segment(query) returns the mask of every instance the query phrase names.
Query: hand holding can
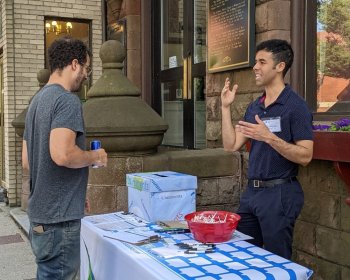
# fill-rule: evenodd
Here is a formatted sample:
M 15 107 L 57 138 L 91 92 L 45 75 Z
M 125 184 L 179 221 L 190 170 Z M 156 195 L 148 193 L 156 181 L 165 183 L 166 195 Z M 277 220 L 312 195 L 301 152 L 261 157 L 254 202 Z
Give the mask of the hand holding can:
M 94 140 L 90 142 L 90 149 L 91 151 L 100 149 L 101 147 L 101 141 L 97 140 Z M 92 164 L 92 168 L 98 168 L 101 166 L 94 164 Z

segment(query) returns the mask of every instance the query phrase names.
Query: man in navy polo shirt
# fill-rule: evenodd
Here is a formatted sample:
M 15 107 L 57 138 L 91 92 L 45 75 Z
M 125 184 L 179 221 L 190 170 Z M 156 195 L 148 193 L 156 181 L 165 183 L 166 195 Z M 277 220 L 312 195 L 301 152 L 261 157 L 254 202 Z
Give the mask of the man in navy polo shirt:
M 253 237 L 252 243 L 288 259 L 292 256 L 292 240 L 294 225 L 304 203 L 303 191 L 297 179 L 299 164 L 305 166 L 311 161 L 313 152 L 312 116 L 304 100 L 294 92 L 290 86 L 284 83 L 284 78 L 293 62 L 293 51 L 289 43 L 283 40 L 274 39 L 262 42 L 257 46 L 254 70 L 256 85 L 265 87 L 263 95 L 249 105 L 246 111 L 243 121 L 239 121 L 235 128 L 232 126 L 230 106 L 234 101 L 238 86 L 234 84 L 232 92 L 229 88 L 231 83 L 227 77 L 221 94 L 222 108 L 222 132 L 224 149 L 230 151 L 237 151 L 249 140 L 251 140 L 248 173 L 248 187 L 242 195 L 238 212 L 242 218 L 237 229 Z

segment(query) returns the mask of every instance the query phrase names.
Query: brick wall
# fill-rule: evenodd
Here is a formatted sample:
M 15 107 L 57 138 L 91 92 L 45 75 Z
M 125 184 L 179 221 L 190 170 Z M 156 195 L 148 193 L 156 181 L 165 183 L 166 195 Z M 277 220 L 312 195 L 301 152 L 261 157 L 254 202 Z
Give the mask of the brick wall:
M 315 273 L 314 279 L 326 280 L 331 279 L 350 279 L 350 207 L 345 204 L 346 193 L 346 189 L 344 184 L 336 174 L 332 162 L 328 161 L 320 161 L 314 160 L 311 164 L 304 168 L 300 168 L 300 173 L 299 178 L 305 194 L 305 203 L 301 215 L 296 223 L 294 242 L 294 257 L 298 263 L 302 263 L 314 269 Z
M 101 74 L 101 62 L 99 58 L 99 50 L 102 43 L 101 4 L 101 0 L 66 0 L 58 1 L 20 0 L 6 1 L 2 0 L 3 22 L 3 35 L 0 41 L 0 46 L 3 50 L 4 68 L 4 110 L 5 118 L 4 122 L 5 142 L 5 186 L 8 190 L 10 205 L 14 206 L 20 204 L 21 179 L 21 145 L 22 139 L 15 134 L 15 131 L 11 124 L 12 120 L 28 105 L 29 100 L 35 93 L 38 89 L 38 82 L 36 76 L 38 71 L 44 68 L 44 17 L 47 16 L 91 20 L 92 25 L 92 44 L 94 72 L 94 79 L 97 79 Z

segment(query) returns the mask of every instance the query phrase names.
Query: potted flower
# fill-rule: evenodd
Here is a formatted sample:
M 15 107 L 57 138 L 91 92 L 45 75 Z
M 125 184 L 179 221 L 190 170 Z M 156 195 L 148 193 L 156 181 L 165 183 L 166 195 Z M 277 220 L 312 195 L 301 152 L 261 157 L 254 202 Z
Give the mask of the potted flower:
M 350 119 L 344 118 L 340 120 L 335 122 L 334 122 L 329 125 L 321 124 L 313 124 L 314 134 L 314 151 L 313 158 L 316 159 L 346 162 L 350 162 L 350 151 L 349 147 L 350 139 Z
M 314 147 L 313 158 L 316 159 L 333 161 L 334 166 L 336 171 L 339 176 L 345 183 L 350 194 L 350 150 L 349 146 L 350 140 L 350 119 L 345 118 L 338 121 L 334 122 L 329 125 L 319 124 L 313 126 L 314 130 Z M 350 205 L 350 196 L 346 200 L 346 204 Z

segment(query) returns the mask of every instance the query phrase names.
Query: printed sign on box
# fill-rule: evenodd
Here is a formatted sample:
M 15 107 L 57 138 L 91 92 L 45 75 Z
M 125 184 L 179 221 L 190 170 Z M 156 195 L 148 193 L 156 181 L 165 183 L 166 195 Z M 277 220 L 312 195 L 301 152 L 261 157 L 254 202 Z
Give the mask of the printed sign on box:
M 185 215 L 195 211 L 197 181 L 197 177 L 181 173 L 169 171 L 163 171 L 159 172 L 137 173 L 127 174 L 128 200 L 128 211 L 133 213 L 142 218 L 150 222 L 158 221 L 183 220 Z

